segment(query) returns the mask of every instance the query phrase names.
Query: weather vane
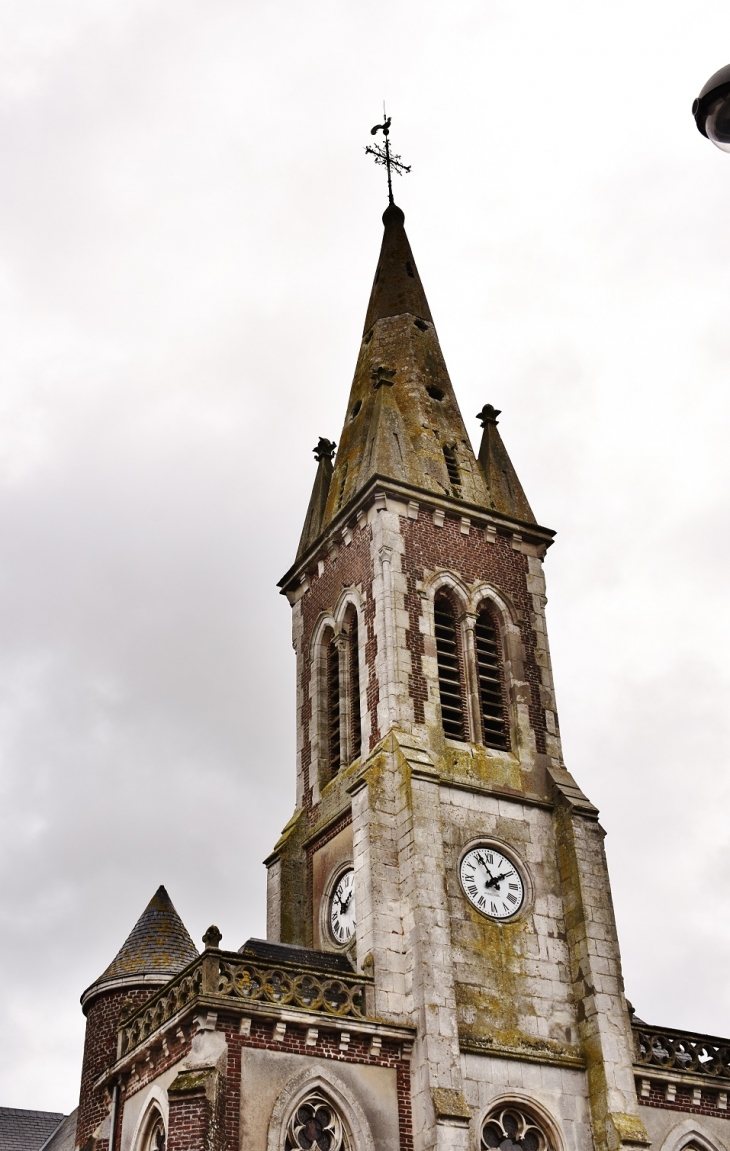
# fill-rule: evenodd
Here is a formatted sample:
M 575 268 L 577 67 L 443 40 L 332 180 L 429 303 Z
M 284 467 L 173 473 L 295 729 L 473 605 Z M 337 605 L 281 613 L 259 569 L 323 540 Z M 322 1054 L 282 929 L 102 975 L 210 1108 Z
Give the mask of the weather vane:
M 365 153 L 373 156 L 376 163 L 386 167 L 388 184 L 389 203 L 394 204 L 392 185 L 392 171 L 400 175 L 411 172 L 411 167 L 404 164 L 399 155 L 391 152 L 389 141 L 389 132 L 392 119 L 386 115 L 384 106 L 384 123 L 374 126 L 371 130 L 371 135 L 375 136 L 379 131 L 383 131 L 384 141 L 384 148 L 377 144 L 365 147 Z

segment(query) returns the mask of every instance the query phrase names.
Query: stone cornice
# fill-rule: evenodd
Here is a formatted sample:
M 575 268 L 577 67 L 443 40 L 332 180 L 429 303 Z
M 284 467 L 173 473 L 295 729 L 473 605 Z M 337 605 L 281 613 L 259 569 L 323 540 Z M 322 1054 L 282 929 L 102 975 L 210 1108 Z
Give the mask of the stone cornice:
M 585 1069 L 585 1061 L 578 1052 L 552 1050 L 548 1048 L 538 1047 L 533 1048 L 502 1045 L 488 1038 L 462 1032 L 459 1038 L 459 1046 L 462 1053 L 481 1055 L 572 1068 Z
M 337 542 L 350 521 L 373 503 L 377 493 L 383 493 L 403 502 L 415 501 L 427 508 L 443 510 L 445 514 L 458 519 L 466 516 L 478 527 L 493 526 L 499 534 L 509 534 L 516 535 L 526 542 L 545 550 L 552 544 L 556 531 L 533 523 L 522 522 L 496 511 L 376 475 L 361 492 L 338 512 L 326 529 L 311 546 L 284 575 L 277 585 L 284 595 L 300 582 L 301 578 L 316 561 L 322 552 L 326 552 L 333 542 Z
M 146 1039 L 119 1057 L 114 1064 L 107 1068 L 94 1085 L 97 1090 L 130 1073 L 133 1067 L 148 1061 L 148 1053 L 167 1047 L 168 1037 L 185 1032 L 185 1043 L 199 1029 L 209 1027 L 209 1012 L 215 1018 L 222 1013 L 229 1016 L 279 1022 L 308 1029 L 315 1028 L 321 1031 L 388 1039 L 403 1045 L 405 1053 L 409 1053 L 416 1036 L 416 1028 L 409 1025 L 397 1025 L 375 1019 L 357 1019 L 350 1016 L 339 1018 L 324 1012 L 296 1010 L 288 1006 L 266 1003 L 222 1000 L 218 995 L 198 995 L 148 1035 Z
M 146 989 L 157 987 L 162 987 L 171 981 L 173 975 L 146 974 L 142 975 L 131 975 L 92 984 L 82 995 L 80 1001 L 84 1013 L 91 1001 L 101 995 L 120 990 Z

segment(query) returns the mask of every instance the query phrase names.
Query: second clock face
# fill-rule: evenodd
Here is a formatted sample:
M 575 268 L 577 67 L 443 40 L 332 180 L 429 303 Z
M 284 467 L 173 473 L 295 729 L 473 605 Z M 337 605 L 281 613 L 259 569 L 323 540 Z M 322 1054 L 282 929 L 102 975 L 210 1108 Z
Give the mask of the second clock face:
M 353 937 L 355 930 L 355 905 L 354 872 L 351 868 L 340 875 L 331 897 L 329 912 L 330 928 L 334 941 L 341 945 L 347 944 Z
M 511 860 L 491 845 L 472 848 L 461 861 L 460 878 L 465 894 L 474 907 L 488 917 L 500 920 L 514 916 L 522 907 L 525 896 L 525 888 L 521 875 Z

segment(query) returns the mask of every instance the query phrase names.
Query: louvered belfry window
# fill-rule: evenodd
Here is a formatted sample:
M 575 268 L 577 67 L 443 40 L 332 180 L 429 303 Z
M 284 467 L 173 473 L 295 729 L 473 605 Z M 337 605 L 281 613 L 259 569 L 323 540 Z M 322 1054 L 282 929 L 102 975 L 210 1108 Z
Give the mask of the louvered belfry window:
M 349 688 L 350 720 L 350 758 L 352 762 L 361 755 L 361 732 L 360 693 L 359 670 L 359 647 L 358 618 L 356 609 L 352 607 L 349 611 L 347 622 L 347 628 L 349 640 Z
M 461 740 L 465 739 L 463 697 L 461 673 L 459 657 L 459 639 L 454 608 L 448 596 L 440 595 L 435 598 L 434 608 L 439 687 L 443 727 L 446 737 Z
M 333 635 L 331 635 L 326 648 L 326 692 L 327 706 L 326 710 L 328 759 L 331 777 L 334 777 L 339 770 L 341 764 L 340 755 L 340 702 L 339 679 L 339 652 Z
M 504 694 L 502 676 L 502 659 L 500 635 L 491 610 L 483 605 L 478 615 L 475 630 L 476 653 L 483 735 L 483 741 L 486 746 L 501 749 L 507 749 L 509 745 L 504 702 Z
M 449 478 L 452 487 L 460 491 L 461 482 L 458 464 L 456 454 L 454 447 L 447 445 L 443 447 L 443 454 Z

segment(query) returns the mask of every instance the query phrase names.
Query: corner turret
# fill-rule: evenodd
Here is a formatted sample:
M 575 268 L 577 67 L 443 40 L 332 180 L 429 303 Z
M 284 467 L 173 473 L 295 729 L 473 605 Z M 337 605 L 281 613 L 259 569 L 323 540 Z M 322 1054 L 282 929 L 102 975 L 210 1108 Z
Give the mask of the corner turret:
M 177 912 L 164 886 L 160 886 L 112 962 L 84 993 L 81 1002 L 87 1021 L 76 1137 L 76 1147 L 84 1148 L 92 1138 L 97 1137 L 109 1113 L 109 1103 L 103 1091 L 97 1091 L 94 1086 L 100 1075 L 115 1062 L 117 1051 L 117 1031 L 122 1016 L 139 1007 L 152 993 L 198 957 L 198 951 Z

